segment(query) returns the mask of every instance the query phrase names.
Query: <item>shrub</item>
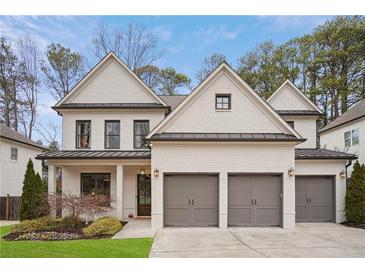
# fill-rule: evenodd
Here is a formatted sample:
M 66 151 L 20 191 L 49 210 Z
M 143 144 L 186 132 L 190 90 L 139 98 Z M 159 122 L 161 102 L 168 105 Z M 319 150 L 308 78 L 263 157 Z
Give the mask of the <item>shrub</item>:
M 111 236 L 115 234 L 117 232 L 122 228 L 122 224 L 121 223 L 117 218 L 111 217 L 103 217 L 98 219 L 90 225 L 84 229 L 83 230 L 85 236 L 90 237 Z
M 20 212 L 20 220 L 28 220 L 35 219 L 39 217 L 47 215 L 49 208 L 46 194 L 44 184 L 39 174 L 34 172 L 34 167 L 33 163 L 31 159 L 29 159 L 26 170 L 23 183 L 22 196 L 22 200 Z
M 12 233 L 20 233 L 33 232 L 42 230 L 51 229 L 56 227 L 59 226 L 59 221 L 52 217 L 48 216 L 44 217 L 43 217 L 36 219 L 23 221 L 18 224 L 14 225 L 11 230 Z
M 61 223 L 62 227 L 67 228 L 79 228 L 83 227 L 85 222 L 80 218 L 76 216 L 76 217 L 71 216 L 67 216 L 62 219 L 61 218 Z
M 360 165 L 358 161 L 354 165 L 352 175 L 348 187 L 345 200 L 346 204 L 345 209 L 346 213 L 347 221 L 351 223 L 365 223 L 365 168 L 364 164 Z

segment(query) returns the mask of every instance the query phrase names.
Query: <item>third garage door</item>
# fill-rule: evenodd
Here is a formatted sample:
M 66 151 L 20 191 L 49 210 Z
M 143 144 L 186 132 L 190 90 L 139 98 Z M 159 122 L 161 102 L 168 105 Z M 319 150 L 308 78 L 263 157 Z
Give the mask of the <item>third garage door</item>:
M 296 176 L 296 185 L 295 183 L 296 193 L 295 197 L 296 201 L 296 222 L 334 222 L 334 183 L 333 177 L 317 176 Z
M 177 174 L 175 175 L 165 175 L 164 180 L 164 222 L 166 226 L 218 226 L 218 175 L 196 174 Z
M 281 226 L 281 214 L 282 181 L 280 175 L 258 175 L 230 175 L 228 183 L 228 226 Z

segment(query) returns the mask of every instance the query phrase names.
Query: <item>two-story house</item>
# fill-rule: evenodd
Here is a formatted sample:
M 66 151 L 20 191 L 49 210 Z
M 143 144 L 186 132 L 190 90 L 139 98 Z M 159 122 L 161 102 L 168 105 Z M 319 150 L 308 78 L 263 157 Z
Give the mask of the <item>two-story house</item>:
M 344 220 L 345 171 L 348 160 L 356 158 L 352 154 L 316 148 L 316 121 L 321 114 L 317 107 L 292 84 L 286 81 L 267 102 L 248 86 L 228 64 L 223 63 L 187 96 L 157 96 L 129 69 L 111 52 L 81 80 L 68 95 L 55 105 L 54 109 L 63 117 L 63 151 L 40 154 L 39 159 L 47 159 L 49 164 L 49 192 L 55 192 L 55 167 L 62 168 L 62 191 L 78 194 L 104 193 L 112 196 L 116 201 L 112 214 L 121 219 L 127 219 L 130 214 L 134 216 L 150 216 L 153 229 L 168 226 L 217 226 L 224 229 L 230 226 L 280 226 L 285 228 L 294 227 L 296 222 L 316 222 L 321 221 L 340 222 Z
M 358 156 L 358 160 L 361 164 L 365 164 L 365 98 L 353 106 L 347 111 L 336 119 L 321 129 L 319 131 L 320 139 L 321 143 L 321 147 L 339 151 L 344 151 Z M 352 165 L 349 169 L 349 173 L 353 172 L 352 171 Z

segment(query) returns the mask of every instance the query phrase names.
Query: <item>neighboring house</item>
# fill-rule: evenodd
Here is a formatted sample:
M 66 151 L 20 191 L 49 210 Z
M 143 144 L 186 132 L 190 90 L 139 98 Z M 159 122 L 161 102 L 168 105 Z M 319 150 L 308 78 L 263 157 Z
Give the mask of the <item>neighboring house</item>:
M 157 96 L 114 54 L 110 53 L 103 59 L 60 101 L 53 108 L 63 117 L 63 151 L 40 154 L 37 158 L 49 160 L 49 192 L 54 192 L 56 184 L 55 168 L 62 168 L 62 191 L 77 194 L 106 193 L 115 199 L 114 209 L 108 213 L 126 221 L 129 215 L 137 216 L 151 216 L 152 228 L 160 228 L 167 226 L 217 226 L 224 229 L 230 226 L 281 226 L 285 228 L 295 227 L 295 222 L 344 221 L 345 166 L 349 159 L 356 158 L 351 154 L 316 148 L 316 121 L 322 113 L 294 85 L 286 81 L 267 102 L 249 87 L 228 64 L 223 63 L 187 96 Z
M 0 164 L 0 196 L 5 198 L 8 194 L 11 197 L 21 197 L 23 185 L 24 176 L 29 159 L 32 159 L 35 171 L 42 175 L 42 162 L 34 158 L 43 151 L 43 147 L 6 126 L 0 123 L 0 153 L 1 157 Z M 5 205 L 1 203 L 1 217 L 4 218 L 5 213 Z M 19 209 L 13 209 L 16 211 Z
M 363 99 L 343 114 L 327 125 L 321 129 L 319 131 L 321 147 L 327 148 L 332 150 L 348 152 L 354 154 L 358 156 L 358 160 L 361 164 L 365 164 L 365 99 Z M 349 175 L 352 171 L 352 165 L 349 169 Z

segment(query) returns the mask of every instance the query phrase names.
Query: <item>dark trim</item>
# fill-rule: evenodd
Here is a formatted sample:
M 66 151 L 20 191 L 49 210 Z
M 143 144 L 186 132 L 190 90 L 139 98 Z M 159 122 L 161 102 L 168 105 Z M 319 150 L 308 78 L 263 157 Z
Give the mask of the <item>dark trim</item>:
M 3 136 L 0 136 L 2 138 L 12 141 L 26 145 L 32 146 L 33 147 L 38 148 L 44 151 L 45 149 L 44 147 L 35 145 L 36 144 L 32 144 L 25 142 L 21 141 L 11 138 Z
M 71 160 L 75 159 L 76 160 L 80 159 L 99 160 L 123 159 L 151 159 L 151 155 L 149 154 L 150 155 L 124 156 L 82 156 L 76 155 L 78 156 L 57 156 L 42 154 L 40 154 L 35 157 L 37 159 L 60 159 Z M 148 150 L 141 150 L 135 151 L 131 150 L 127 151 L 114 150 L 87 150 L 86 153 L 101 152 L 99 153 L 111 152 L 109 153 L 119 152 L 134 153 L 139 152 L 150 153 L 150 151 Z M 66 152 L 82 152 L 82 150 L 77 150 L 75 151 L 63 151 Z
M 149 131 L 150 133 L 150 120 L 133 120 L 133 148 L 136 149 L 147 149 L 143 147 L 136 147 L 135 140 L 135 126 L 137 122 L 141 123 L 144 122 L 148 122 Z M 147 140 L 145 137 L 145 141 L 147 141 Z M 145 135 L 147 136 L 149 134 Z
M 129 106 L 121 106 L 108 104 L 104 105 L 96 106 L 86 106 L 88 105 L 82 106 L 83 105 L 77 106 L 68 106 L 65 104 L 58 107 L 50 107 L 55 110 L 55 111 L 65 109 L 164 109 L 170 111 L 171 107 L 170 106 L 156 105 L 146 106 L 148 105 L 143 105 L 137 106 L 139 105 Z
M 92 127 L 91 120 L 76 120 L 75 123 L 75 148 L 78 149 L 84 149 L 88 150 L 91 149 L 91 141 L 92 133 L 91 135 Z M 90 131 L 89 146 L 87 147 L 79 147 L 78 140 L 77 141 L 78 136 L 77 131 L 77 126 L 80 121 L 80 123 L 83 122 L 89 122 L 90 124 Z
M 120 149 L 121 133 L 121 126 L 120 126 L 121 124 L 120 120 L 104 120 L 104 149 Z M 117 148 L 107 148 L 106 143 L 106 136 L 107 138 L 106 130 L 106 124 L 109 122 L 118 122 L 119 124 L 119 143 Z M 113 136 L 118 136 L 116 135 L 110 135 Z
M 216 93 L 215 96 L 215 109 L 218 110 L 231 110 L 231 101 L 232 97 L 230 93 Z M 229 101 L 228 99 L 228 108 L 218 108 L 217 105 L 217 98 L 219 98 L 220 97 L 228 97 Z
M 318 133 L 321 134 L 328 131 L 336 128 L 347 124 L 353 122 L 362 118 L 365 118 L 365 115 L 361 115 L 363 116 L 360 116 L 356 118 L 352 119 L 342 123 L 329 128 L 321 131 L 321 128 Z
M 148 140 L 146 141 L 173 142 L 303 142 L 307 140 L 308 139 L 231 139 L 227 138 L 217 139 L 205 139 L 185 138 L 187 139 L 175 138 L 168 139 L 160 138 L 162 139 L 156 138 L 150 138 L 145 140 Z
M 321 113 L 317 112 L 319 113 L 313 113 L 315 112 L 311 113 L 280 113 L 280 111 L 278 110 L 275 111 L 281 116 L 324 116 L 325 114 Z
M 301 156 L 299 157 L 295 156 L 295 160 L 342 160 L 357 159 L 357 156 L 356 158 L 350 157 L 330 157 L 322 156 L 314 157 L 316 156 L 306 157 L 301 157 Z

